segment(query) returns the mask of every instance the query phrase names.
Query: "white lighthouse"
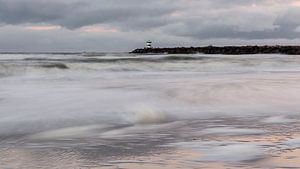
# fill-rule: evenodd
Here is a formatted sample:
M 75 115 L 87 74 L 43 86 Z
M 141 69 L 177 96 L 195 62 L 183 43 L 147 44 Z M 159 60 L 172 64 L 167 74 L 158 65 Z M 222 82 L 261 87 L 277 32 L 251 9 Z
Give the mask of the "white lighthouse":
M 151 41 L 147 41 L 146 44 L 145 48 L 148 49 L 154 48 L 152 46 L 152 42 Z

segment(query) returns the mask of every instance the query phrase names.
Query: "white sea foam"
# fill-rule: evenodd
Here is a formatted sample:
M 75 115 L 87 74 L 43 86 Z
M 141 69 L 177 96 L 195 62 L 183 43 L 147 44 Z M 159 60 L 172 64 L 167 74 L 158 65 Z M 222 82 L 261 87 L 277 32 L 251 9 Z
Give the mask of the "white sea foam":
M 252 161 L 263 159 L 265 157 L 265 152 L 261 146 L 260 145 L 245 143 L 228 142 L 226 141 L 222 142 L 216 141 L 194 141 L 192 142 L 184 142 L 172 144 L 170 144 L 170 146 L 174 146 L 180 148 L 187 148 L 195 151 L 199 153 L 199 157 L 196 158 L 195 161 L 202 161 L 225 162 L 234 163 Z
M 94 130 L 102 128 L 104 128 L 100 126 L 93 125 L 89 126 L 71 127 L 65 128 L 41 132 L 34 134 L 29 137 L 31 139 L 45 140 L 60 139 L 80 138 L 87 136 L 87 134 L 91 134 L 93 131 Z
M 282 143 L 283 145 L 287 146 L 287 148 L 291 149 L 300 148 L 300 138 L 293 138 L 295 139 L 290 139 Z
M 219 127 L 217 128 L 210 128 L 202 130 L 202 132 L 200 133 L 207 134 L 224 135 L 254 135 L 266 133 L 263 130 L 257 129 L 238 128 L 232 127 Z
M 297 120 L 295 119 L 291 119 L 284 116 L 272 116 L 274 117 L 270 117 L 262 120 L 262 122 L 267 123 L 290 123 L 297 122 Z
M 204 158 L 201 160 L 208 161 L 215 161 L 234 162 L 252 161 L 259 160 L 265 157 L 265 154 L 260 146 L 255 145 L 251 144 L 233 144 L 231 145 L 221 146 L 212 148 L 208 151 L 204 152 L 206 154 Z
M 142 125 L 161 124 L 171 122 L 175 120 L 176 118 L 174 113 L 169 113 L 165 111 L 163 111 L 163 108 L 157 108 L 152 102 L 152 105 L 147 105 L 139 104 L 141 105 L 130 106 L 128 110 L 126 110 L 126 111 L 130 112 L 123 115 L 124 119 L 129 122 L 135 124 Z

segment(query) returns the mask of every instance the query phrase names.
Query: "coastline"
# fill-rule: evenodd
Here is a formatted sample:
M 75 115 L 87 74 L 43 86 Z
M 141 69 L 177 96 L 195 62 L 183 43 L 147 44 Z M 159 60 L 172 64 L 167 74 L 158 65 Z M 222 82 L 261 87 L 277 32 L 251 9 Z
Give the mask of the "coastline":
M 198 53 L 209 54 L 215 54 L 234 55 L 255 54 L 277 54 L 296 55 L 300 55 L 300 46 L 280 46 L 276 45 L 278 46 L 227 46 L 219 47 L 215 46 L 195 47 L 185 47 L 163 48 L 142 48 L 136 49 L 129 53 L 138 54 L 159 54 L 163 53 L 170 54 L 194 54 Z

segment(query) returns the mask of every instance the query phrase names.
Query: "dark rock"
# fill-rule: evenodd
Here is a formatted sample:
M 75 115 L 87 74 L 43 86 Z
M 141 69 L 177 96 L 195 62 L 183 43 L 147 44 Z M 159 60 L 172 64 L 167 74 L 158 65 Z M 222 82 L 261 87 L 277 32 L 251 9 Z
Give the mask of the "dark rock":
M 147 54 L 151 53 L 156 54 L 162 53 L 175 54 L 193 54 L 197 53 L 210 54 L 219 54 L 232 55 L 253 54 L 281 54 L 296 55 L 300 55 L 300 46 L 280 46 L 276 45 L 278 46 L 230 46 L 218 47 L 214 46 L 198 47 L 186 47 L 164 48 L 152 48 L 136 49 L 130 53 L 141 54 Z

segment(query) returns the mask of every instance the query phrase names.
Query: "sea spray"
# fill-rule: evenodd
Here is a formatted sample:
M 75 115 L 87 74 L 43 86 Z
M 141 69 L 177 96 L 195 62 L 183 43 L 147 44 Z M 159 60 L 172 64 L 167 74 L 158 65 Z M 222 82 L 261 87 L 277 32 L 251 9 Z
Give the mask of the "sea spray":
M 124 117 L 125 120 L 133 124 L 140 125 L 146 125 L 161 124 L 171 122 L 176 120 L 176 116 L 174 113 L 172 114 L 162 110 L 163 109 L 156 109 L 156 108 L 144 105 L 136 105 L 136 106 L 129 110 L 127 110 L 126 117 Z

